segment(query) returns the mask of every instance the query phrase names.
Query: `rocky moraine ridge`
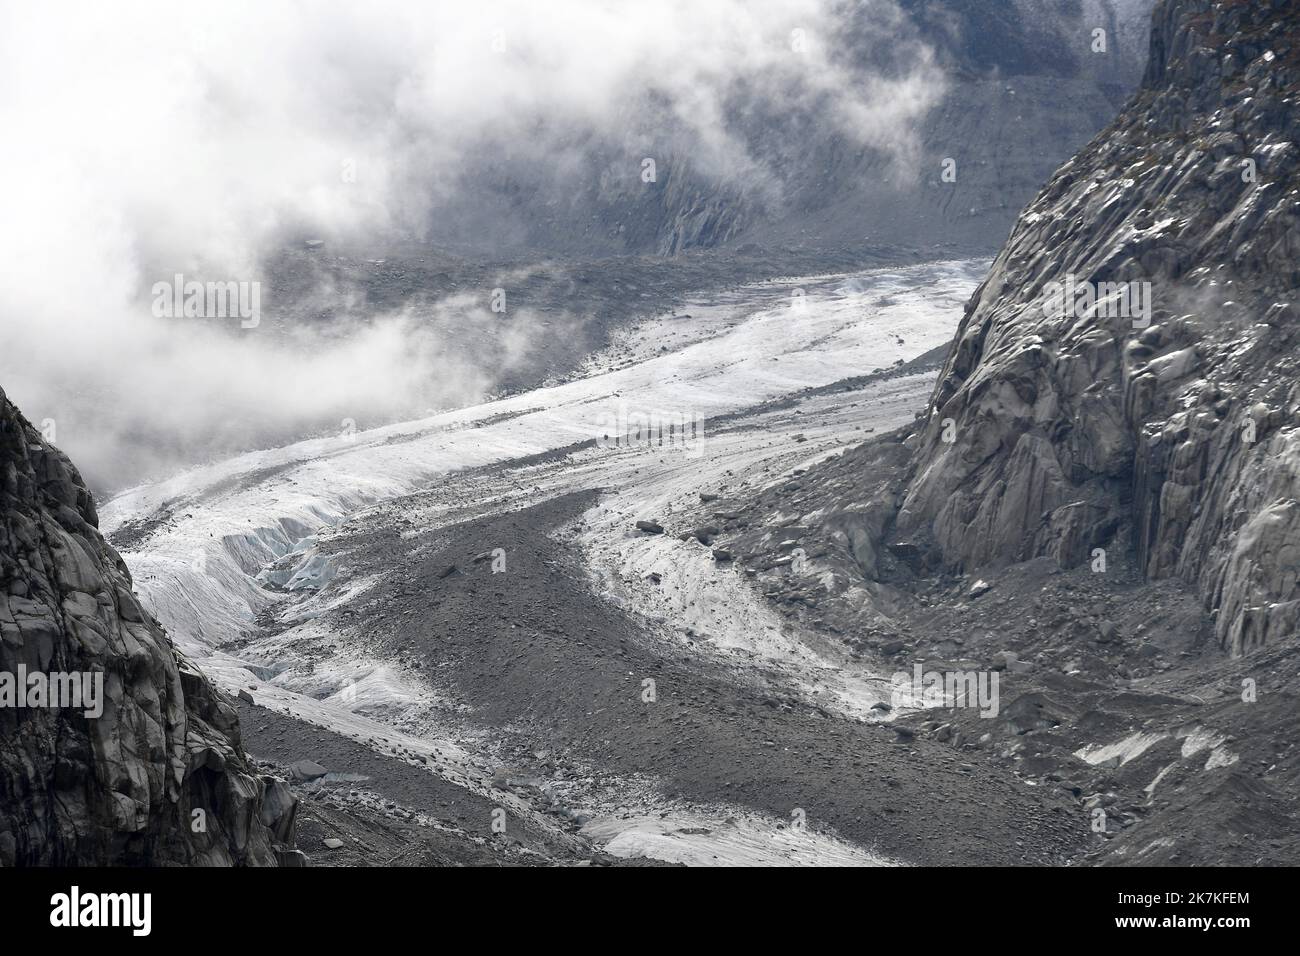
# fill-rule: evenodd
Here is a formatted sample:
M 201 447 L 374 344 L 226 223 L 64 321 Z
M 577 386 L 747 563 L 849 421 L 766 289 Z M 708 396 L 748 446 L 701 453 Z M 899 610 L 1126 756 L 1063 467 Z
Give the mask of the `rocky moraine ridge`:
M 302 862 L 293 845 L 296 799 L 282 780 L 258 775 L 243 752 L 235 707 L 184 657 L 134 595 L 129 570 L 98 532 L 95 505 L 76 468 L 21 415 L 0 389 L 0 675 L 87 674 L 102 682 L 102 712 L 44 706 L 0 706 L 0 865 L 270 865 Z
M 915 445 L 914 472 L 901 495 L 892 534 L 929 552 L 945 570 L 966 572 L 1050 555 L 1067 567 L 1084 563 L 1097 548 L 1132 547 L 1147 579 L 1184 579 L 1201 595 L 1221 646 L 1236 655 L 1292 635 L 1300 624 L 1300 300 L 1300 4 L 1292 0 L 1162 0 L 1155 11 L 1149 64 L 1141 90 L 1113 124 L 1060 170 L 1028 207 L 967 309 Z M 1120 283 L 1151 298 L 1119 309 L 1119 299 L 1060 310 L 1048 299 L 1072 278 L 1078 284 Z

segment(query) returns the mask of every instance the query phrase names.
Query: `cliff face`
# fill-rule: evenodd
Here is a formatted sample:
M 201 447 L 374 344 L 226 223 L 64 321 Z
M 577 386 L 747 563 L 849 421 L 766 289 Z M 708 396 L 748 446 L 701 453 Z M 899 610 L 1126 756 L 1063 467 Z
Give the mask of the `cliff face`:
M 1059 170 L 1025 212 L 967 310 L 935 392 L 894 534 L 927 545 L 945 567 L 967 571 L 1051 554 L 1068 567 L 1088 559 L 1094 548 L 1132 545 L 1148 578 L 1179 577 L 1195 584 L 1215 620 L 1218 639 L 1235 654 L 1295 632 L 1300 620 L 1300 346 L 1300 4 L 1293 0 L 1162 0 L 1155 9 L 1149 63 L 1141 90 L 1109 128 Z
M 255 774 L 241 750 L 235 708 L 172 645 L 161 627 L 136 601 L 128 568 L 100 536 L 93 502 L 74 466 L 32 426 L 0 391 L 0 865 L 273 864 L 292 842 L 295 801 L 284 782 Z M 55 708 L 53 692 L 42 702 L 35 689 L 50 675 L 87 675 L 81 706 Z

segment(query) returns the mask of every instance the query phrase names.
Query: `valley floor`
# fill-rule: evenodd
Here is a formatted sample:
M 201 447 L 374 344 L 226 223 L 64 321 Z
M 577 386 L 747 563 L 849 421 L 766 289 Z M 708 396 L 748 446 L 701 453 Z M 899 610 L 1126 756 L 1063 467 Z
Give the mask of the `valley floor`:
M 1117 554 L 1107 577 L 1026 564 L 976 587 L 924 573 L 889 586 L 864 582 L 838 514 L 891 480 L 889 443 L 924 407 L 945 347 L 985 263 L 961 262 L 757 284 L 633 327 L 566 382 L 425 420 L 243 456 L 120 495 L 103 509 L 103 526 L 135 572 L 137 588 L 179 644 L 240 701 L 245 747 L 268 767 L 294 776 L 303 801 L 298 840 L 314 865 L 467 863 L 1056 864 L 1079 861 L 1244 862 L 1294 860 L 1296 755 L 1281 727 L 1295 728 L 1294 658 L 1283 649 L 1234 663 L 1206 644 L 1198 602 L 1175 585 L 1137 582 Z M 889 675 L 916 662 L 998 670 L 1004 682 L 998 718 L 909 707 L 891 694 Z M 1243 705 L 1232 692 L 1246 675 L 1258 678 L 1262 703 Z

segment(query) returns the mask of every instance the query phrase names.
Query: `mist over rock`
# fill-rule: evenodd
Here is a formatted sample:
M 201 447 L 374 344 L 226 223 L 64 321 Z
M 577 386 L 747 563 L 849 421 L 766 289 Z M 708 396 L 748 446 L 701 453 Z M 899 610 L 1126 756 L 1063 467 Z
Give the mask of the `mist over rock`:
M 134 595 L 128 567 L 100 535 L 95 505 L 76 468 L 32 426 L 0 391 L 0 675 L 88 674 L 103 688 L 97 717 L 82 708 L 0 705 L 0 865 L 275 865 L 278 852 L 292 845 L 296 801 L 281 781 L 257 775 L 242 750 L 235 707 L 181 654 Z
M 1197 586 L 1223 646 L 1235 654 L 1294 633 L 1300 621 L 1300 439 L 1297 377 L 1300 267 L 1300 52 L 1300 6 L 1290 0 L 1241 3 L 1206 0 L 1161 0 L 1154 10 L 1149 62 L 1141 89 L 1113 123 L 1057 172 L 1021 216 L 987 278 L 970 302 L 934 393 L 894 532 L 926 543 L 946 569 L 968 571 L 1049 555 L 1069 567 L 1089 559 L 1095 548 L 1132 547 L 1147 578 L 1179 577 Z M 1083 291 L 1060 309 L 1062 285 Z
M 35 7 L 7 23 L 14 83 L 0 84 L 0 122 L 11 139 L 44 147 L 14 154 L 13 180 L 26 185 L 0 238 L 0 380 L 29 416 L 59 422 L 59 439 L 100 497 L 194 464 L 309 437 L 399 421 L 540 383 L 643 313 L 680 305 L 679 294 L 777 275 L 992 253 L 1005 239 L 1014 217 L 1056 167 L 1113 117 L 1142 76 L 1151 0 L 667 0 L 645 6 L 577 1 L 413 4 L 392 0 L 379 13 L 336 1 L 314 17 L 294 18 L 255 4 L 222 13 L 151 4 L 50 25 Z M 176 278 L 256 293 L 258 317 L 175 314 L 153 292 Z M 160 128 L 180 153 L 155 148 Z M 152 39 L 164 19 L 173 43 Z M 55 37 L 64 57 L 41 51 Z
M 726 143 L 725 161 L 708 153 L 678 104 L 654 99 L 629 105 L 618 133 L 539 116 L 533 141 L 487 139 L 472 151 L 452 195 L 441 198 L 426 229 L 439 241 L 551 253 L 676 255 L 691 249 L 882 244 L 993 250 L 1003 241 L 1018 212 L 1060 162 L 1108 122 L 1141 81 L 1152 0 L 1091 0 L 1085 4 L 1021 0 L 908 0 L 900 3 L 830 4 L 830 12 L 805 41 L 834 47 L 827 59 L 859 88 L 865 115 L 846 117 L 835 98 L 798 87 L 775 94 L 749 77 L 728 86 L 715 105 L 718 139 Z M 643 174 L 647 158 L 655 161 L 653 180 Z M 956 164 L 944 179 L 946 159 Z

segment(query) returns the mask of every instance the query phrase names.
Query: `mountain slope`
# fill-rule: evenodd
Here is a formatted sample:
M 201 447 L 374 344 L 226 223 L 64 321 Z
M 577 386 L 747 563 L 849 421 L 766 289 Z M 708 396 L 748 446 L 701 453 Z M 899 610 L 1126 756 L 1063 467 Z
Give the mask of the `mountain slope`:
M 0 865 L 272 864 L 291 856 L 295 800 L 282 780 L 257 776 L 242 751 L 234 705 L 173 647 L 165 632 L 136 599 L 127 567 L 98 533 L 95 506 L 75 467 L 28 422 L 0 391 L 0 677 L 39 674 L 93 674 L 102 680 L 101 708 L 64 708 L 0 705 Z M 38 702 L 24 691 L 31 685 L 18 680 L 18 692 L 28 704 Z
M 878 78 L 897 79 L 919 69 L 915 103 L 903 110 L 880 144 L 865 142 L 831 116 L 833 104 L 797 109 L 743 83 L 728 91 L 719 121 L 739 169 L 715 169 L 682 127 L 681 104 L 637 103 L 613 139 L 585 127 L 557 128 L 554 117 L 537 117 L 538 134 L 567 145 L 565 154 L 543 164 L 515 142 L 484 142 L 428 226 L 430 238 L 455 244 L 470 241 L 487 254 L 528 250 L 554 254 L 678 253 L 722 246 L 785 249 L 912 245 L 989 252 L 1002 242 L 1018 211 L 1054 168 L 1108 121 L 1140 82 L 1152 0 L 904 0 L 894 3 L 833 4 L 837 62 L 867 88 Z M 641 176 L 644 156 L 657 160 L 657 178 L 648 184 Z M 944 160 L 955 161 L 955 179 L 944 178 Z M 880 107 L 890 94 L 879 92 L 867 100 Z M 1105 30 L 1104 48 L 1093 36 Z
M 970 302 L 936 390 L 894 532 L 929 545 L 945 568 L 969 571 L 1050 554 L 1067 566 L 1081 563 L 1097 548 L 1131 543 L 1148 578 L 1180 577 L 1198 587 L 1222 645 L 1236 654 L 1295 632 L 1300 619 L 1300 448 L 1296 293 L 1300 278 L 1300 46 L 1300 5 L 1291 0 L 1252 3 L 1206 0 L 1162 0 L 1155 9 L 1150 59 L 1142 89 L 1113 124 L 1059 171 L 1024 212 L 987 278 Z M 1067 309 L 1052 295 L 1072 277 L 1081 289 L 1101 283 L 1139 283 L 1126 311 L 1079 298 Z

